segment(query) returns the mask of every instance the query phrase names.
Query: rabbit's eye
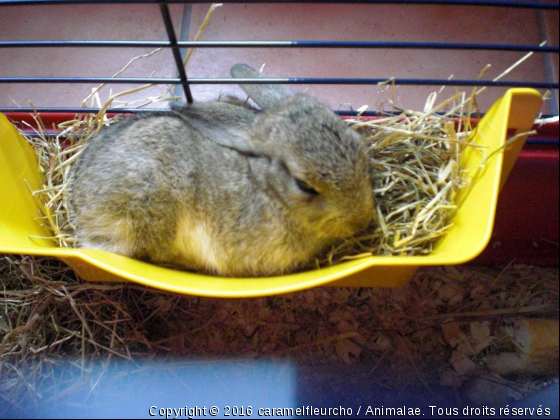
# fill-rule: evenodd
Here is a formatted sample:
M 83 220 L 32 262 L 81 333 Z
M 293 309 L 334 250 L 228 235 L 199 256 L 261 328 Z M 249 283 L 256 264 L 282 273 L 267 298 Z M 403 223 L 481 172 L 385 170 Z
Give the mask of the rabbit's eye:
M 318 191 L 313 188 L 313 187 L 303 180 L 296 178 L 295 179 L 296 184 L 301 191 L 309 195 L 319 195 Z

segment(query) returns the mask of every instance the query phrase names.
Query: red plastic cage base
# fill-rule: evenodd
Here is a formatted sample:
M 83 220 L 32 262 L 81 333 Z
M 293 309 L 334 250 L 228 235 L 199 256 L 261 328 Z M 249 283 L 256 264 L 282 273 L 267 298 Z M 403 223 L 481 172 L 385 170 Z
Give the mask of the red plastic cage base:
M 493 238 L 485 251 L 471 264 L 488 265 L 505 265 L 511 262 L 543 266 L 559 266 L 559 150 L 557 146 L 529 146 L 522 151 L 510 176 L 500 195 L 496 214 Z

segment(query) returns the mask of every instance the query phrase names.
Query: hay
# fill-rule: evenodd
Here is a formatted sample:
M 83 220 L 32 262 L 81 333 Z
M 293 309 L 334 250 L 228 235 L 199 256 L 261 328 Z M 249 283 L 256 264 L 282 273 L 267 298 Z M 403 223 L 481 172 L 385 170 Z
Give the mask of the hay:
M 356 381 L 356 375 L 346 378 L 336 372 L 359 371 L 359 380 L 364 387 L 377 386 L 397 392 L 431 389 L 436 395 L 448 388 L 465 389 L 476 378 L 483 376 L 505 385 L 512 396 L 521 397 L 539 389 L 558 373 L 536 377 L 502 377 L 487 370 L 486 359 L 511 350 L 508 322 L 523 317 L 558 317 L 559 270 L 513 265 L 505 268 L 434 267 L 421 269 L 408 285 L 399 289 L 318 288 L 292 294 L 264 298 L 226 300 L 179 296 L 130 284 L 119 285 L 84 283 L 63 263 L 53 259 L 5 256 L 0 259 L 0 398 L 5 409 L 26 400 L 32 406 L 56 397 L 61 407 L 82 389 L 90 390 L 98 378 L 99 366 L 109 374 L 111 366 L 118 362 L 136 364 L 146 359 L 198 359 L 289 360 L 310 379 L 322 369 L 333 371 L 332 386 L 344 389 L 345 381 Z M 69 365 L 65 377 L 55 376 L 58 367 Z M 103 383 L 92 393 L 103 392 Z
M 332 248 L 327 257 L 328 263 L 374 255 L 424 255 L 430 253 L 436 240 L 445 234 L 452 225 L 450 216 L 457 207 L 453 201 L 458 189 L 467 185 L 458 161 L 463 149 L 470 145 L 464 141 L 468 133 L 456 132 L 454 123 L 443 117 L 427 118 L 428 113 L 405 112 L 396 116 L 363 122 L 360 118 L 348 120 L 349 124 L 360 132 L 371 145 L 370 156 L 376 212 L 378 226 L 375 230 L 350 239 Z

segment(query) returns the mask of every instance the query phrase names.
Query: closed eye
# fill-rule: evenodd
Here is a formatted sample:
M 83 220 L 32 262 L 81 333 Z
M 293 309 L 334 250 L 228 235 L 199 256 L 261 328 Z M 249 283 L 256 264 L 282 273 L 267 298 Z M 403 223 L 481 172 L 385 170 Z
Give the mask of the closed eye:
M 319 195 L 319 192 L 316 190 L 310 185 L 305 181 L 298 178 L 294 178 L 297 186 L 301 191 L 309 195 L 313 195 L 314 196 Z

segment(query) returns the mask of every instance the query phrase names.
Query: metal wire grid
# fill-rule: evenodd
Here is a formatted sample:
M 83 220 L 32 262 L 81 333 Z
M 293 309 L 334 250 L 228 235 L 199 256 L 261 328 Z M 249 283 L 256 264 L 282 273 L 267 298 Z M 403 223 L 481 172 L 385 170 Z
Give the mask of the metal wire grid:
M 30 5 L 113 3 L 146 3 L 159 4 L 169 41 L 0 41 L 0 48 L 47 47 L 154 47 L 171 48 L 178 73 L 177 78 L 43 77 L 0 77 L 0 83 L 68 83 L 181 84 L 188 103 L 194 102 L 189 85 L 200 84 L 343 84 L 347 85 L 356 84 L 370 85 L 386 82 L 389 78 L 246 78 L 242 79 L 222 78 L 206 78 L 188 79 L 182 61 L 180 49 L 185 47 L 204 48 L 362 48 L 487 50 L 550 53 L 559 54 L 559 48 L 551 46 L 468 43 L 333 41 L 178 41 L 170 17 L 168 3 L 213 3 L 212 0 L 29 0 L 0 0 L 0 6 L 15 5 L 21 6 Z M 229 3 L 321 3 L 386 4 L 456 5 L 486 7 L 519 8 L 547 10 L 558 10 L 558 4 L 526 1 L 484 0 L 278 0 L 274 1 L 254 0 L 228 0 Z M 559 83 L 546 82 L 500 81 L 393 78 L 395 85 L 472 86 L 507 87 L 527 87 L 559 90 Z M 96 112 L 97 109 L 46 107 L 36 109 L 41 112 Z M 0 108 L 0 112 L 32 111 L 25 108 L 5 108 Z M 116 112 L 140 112 L 135 109 L 120 109 L 110 110 Z
M 448 5 L 480 6 L 537 9 L 558 9 L 558 5 L 553 3 L 530 1 L 487 0 L 271 0 L 227 0 L 228 3 L 302 3 L 329 3 L 362 4 L 395 4 Z M 158 3 L 160 0 L 1 0 L 0 5 L 29 5 L 52 4 L 73 4 L 88 3 L 92 4 L 97 3 Z M 166 3 L 212 3 L 216 2 L 212 0 L 192 0 L 188 1 L 180 0 L 165 0 Z

